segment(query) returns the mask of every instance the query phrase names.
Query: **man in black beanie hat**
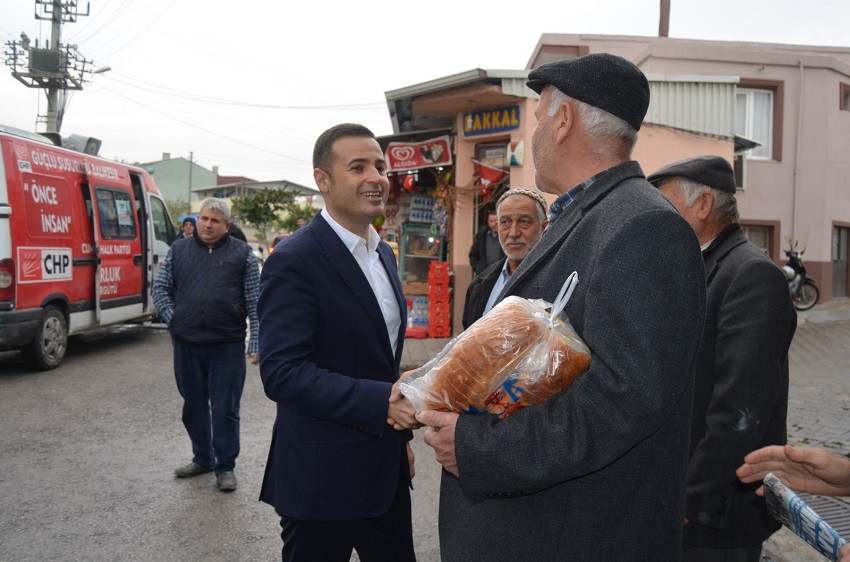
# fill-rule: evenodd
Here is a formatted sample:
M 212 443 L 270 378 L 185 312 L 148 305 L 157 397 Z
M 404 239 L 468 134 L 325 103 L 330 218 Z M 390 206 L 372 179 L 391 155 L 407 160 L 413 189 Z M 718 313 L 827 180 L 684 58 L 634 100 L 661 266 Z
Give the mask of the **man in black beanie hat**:
M 498 298 L 514 295 L 554 302 L 567 276 L 577 271 L 578 282 L 564 312 L 592 353 L 589 369 L 567 391 L 501 419 L 488 415 L 464 415 L 422 410 L 416 418 L 429 427 L 423 436 L 444 468 L 440 502 L 440 542 L 442 559 L 569 560 L 677 560 L 681 558 L 685 484 L 694 364 L 703 326 L 705 297 L 703 265 L 696 236 L 686 221 L 646 180 L 638 164 L 629 158 L 650 99 L 647 79 L 633 63 L 611 54 L 594 54 L 544 65 L 530 72 L 527 86 L 540 94 L 532 143 L 537 187 L 558 197 L 550 208 L 550 222 L 541 239 L 510 277 Z
M 745 454 L 760 447 L 787 443 L 786 422 L 789 376 L 788 352 L 796 326 L 796 313 L 792 305 L 785 277 L 771 259 L 745 237 L 738 221 L 735 178 L 731 164 L 720 156 L 704 155 L 673 162 L 647 177 L 675 206 L 695 230 L 702 248 L 707 278 L 706 322 L 696 367 L 685 509 L 684 560 L 691 562 L 722 560 L 759 562 L 763 542 L 782 525 L 769 515 L 765 500 L 754 493 L 762 482 L 745 485 L 736 481 L 735 472 Z

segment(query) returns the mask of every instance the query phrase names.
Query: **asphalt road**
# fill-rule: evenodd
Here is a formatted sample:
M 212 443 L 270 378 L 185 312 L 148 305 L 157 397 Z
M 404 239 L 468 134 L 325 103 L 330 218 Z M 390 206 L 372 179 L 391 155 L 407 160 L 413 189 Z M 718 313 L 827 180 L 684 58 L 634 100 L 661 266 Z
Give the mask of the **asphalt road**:
M 191 460 L 191 447 L 180 420 L 181 402 L 173 379 L 171 345 L 167 331 L 149 326 L 127 326 L 96 332 L 72 339 L 66 362 L 55 371 L 28 373 L 16 352 L 0 353 L 0 561 L 98 560 L 280 560 L 279 519 L 271 507 L 258 501 L 274 416 L 274 404 L 264 396 L 257 367 L 250 365 L 242 403 L 242 450 L 235 470 L 240 487 L 231 495 L 218 491 L 211 473 L 189 479 L 174 479 L 172 469 Z M 413 491 L 414 530 L 419 560 L 439 560 L 436 531 L 439 469 L 423 440 L 416 438 L 417 470 Z
M 16 352 L 0 353 L 0 561 L 85 560 L 278 560 L 280 545 L 278 518 L 271 507 L 257 501 L 274 417 L 274 405 L 264 396 L 257 367 L 250 365 L 242 405 L 242 452 L 237 462 L 238 491 L 228 495 L 217 491 L 211 473 L 183 481 L 172 477 L 173 468 L 190 461 L 191 448 L 180 421 L 180 401 L 173 378 L 170 340 L 166 330 L 149 326 L 125 326 L 74 337 L 65 363 L 58 369 L 43 373 L 28 373 Z M 850 450 L 850 428 L 846 421 L 850 406 L 850 385 L 846 382 L 850 357 L 850 306 L 817 309 L 803 317 L 792 345 L 788 425 L 789 441 L 827 447 L 843 453 Z M 417 458 L 413 497 L 414 540 L 419 561 L 439 561 L 437 530 L 439 467 L 419 434 L 413 443 Z M 763 560 L 777 562 L 814 561 L 823 559 L 788 531 L 780 531 L 766 545 Z M 413 340 L 405 352 L 416 362 L 432 351 L 427 340 Z

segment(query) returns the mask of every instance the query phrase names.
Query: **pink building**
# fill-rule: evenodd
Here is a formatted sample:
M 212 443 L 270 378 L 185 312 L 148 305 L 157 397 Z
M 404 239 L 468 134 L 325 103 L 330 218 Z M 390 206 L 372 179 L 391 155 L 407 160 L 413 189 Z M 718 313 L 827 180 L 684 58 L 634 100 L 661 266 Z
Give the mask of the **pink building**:
M 453 141 L 452 200 L 450 204 L 447 257 L 455 274 L 452 310 L 454 333 L 459 333 L 465 292 L 472 275 L 467 255 L 477 228 L 486 222 L 483 211 L 486 195 L 472 160 L 506 170 L 506 177 L 495 188 L 534 186 L 534 171 L 530 150 L 537 95 L 525 86 L 527 72 L 543 63 L 593 52 L 610 52 L 631 60 L 647 74 L 651 89 L 650 107 L 633 156 L 647 174 L 669 162 L 692 155 L 714 153 L 735 162 L 739 185 L 738 197 L 742 225 L 750 238 L 778 263 L 784 263 L 783 251 L 793 240 L 804 250 L 807 268 L 820 284 L 821 302 L 849 295 L 848 242 L 850 235 L 850 200 L 844 188 L 850 171 L 850 49 L 640 37 L 543 34 L 525 70 L 473 70 L 385 93 L 396 134 L 384 142 L 449 134 Z

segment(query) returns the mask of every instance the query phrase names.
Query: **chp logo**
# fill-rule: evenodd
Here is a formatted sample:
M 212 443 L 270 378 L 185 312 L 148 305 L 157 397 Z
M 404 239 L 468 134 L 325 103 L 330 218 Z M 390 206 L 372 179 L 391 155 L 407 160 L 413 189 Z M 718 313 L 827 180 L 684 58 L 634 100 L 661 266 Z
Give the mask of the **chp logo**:
M 72 280 L 72 269 L 71 250 L 67 248 L 43 248 L 22 247 L 18 249 L 18 283 L 31 283 Z
M 19 144 L 15 144 L 14 147 L 19 171 L 24 172 L 32 172 L 32 166 L 29 160 L 29 153 L 28 148 L 24 145 Z

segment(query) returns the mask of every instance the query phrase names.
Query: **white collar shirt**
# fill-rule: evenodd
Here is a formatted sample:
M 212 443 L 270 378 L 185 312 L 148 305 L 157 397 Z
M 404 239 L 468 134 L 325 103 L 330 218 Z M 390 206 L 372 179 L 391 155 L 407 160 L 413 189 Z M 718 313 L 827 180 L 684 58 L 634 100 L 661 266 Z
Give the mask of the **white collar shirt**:
M 367 240 L 343 227 L 332 218 L 327 209 L 323 207 L 321 214 L 353 256 L 373 291 L 383 316 L 394 356 L 398 346 L 398 332 L 401 326 L 401 317 L 399 305 L 387 271 L 382 264 L 377 249 L 381 239 L 373 228 L 369 228 Z
M 506 259 L 498 277 L 492 289 L 487 302 L 483 311 L 482 316 L 487 314 L 494 306 L 497 298 L 506 284 L 510 275 L 508 268 L 508 263 Z

